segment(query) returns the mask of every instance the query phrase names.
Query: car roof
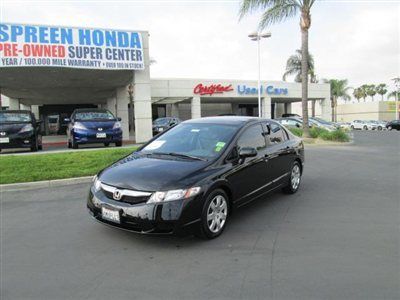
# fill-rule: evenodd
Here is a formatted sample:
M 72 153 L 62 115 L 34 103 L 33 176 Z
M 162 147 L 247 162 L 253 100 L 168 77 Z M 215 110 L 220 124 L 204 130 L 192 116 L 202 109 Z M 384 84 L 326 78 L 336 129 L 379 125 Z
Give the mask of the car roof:
M 256 117 L 240 116 L 214 116 L 212 117 L 207 117 L 195 119 L 191 119 L 183 122 L 184 123 L 207 123 L 220 124 L 239 125 L 256 122 L 259 121 L 266 121 L 270 119 L 264 119 Z

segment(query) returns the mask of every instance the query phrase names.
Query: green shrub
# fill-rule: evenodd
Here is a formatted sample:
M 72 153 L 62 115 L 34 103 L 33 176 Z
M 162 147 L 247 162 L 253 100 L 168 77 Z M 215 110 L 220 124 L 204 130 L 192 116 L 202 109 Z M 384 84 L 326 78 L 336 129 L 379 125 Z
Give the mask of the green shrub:
M 289 130 L 295 135 L 299 137 L 302 137 L 303 133 L 303 130 L 301 128 L 293 127 L 288 127 Z
M 337 129 L 337 130 L 330 132 L 325 132 L 320 135 L 320 138 L 324 140 L 335 141 L 343 142 L 347 142 L 350 140 L 348 135 L 345 131 L 341 129 Z
M 311 127 L 310 130 L 310 136 L 313 138 L 317 138 L 322 136 L 320 135 L 323 135 L 329 133 L 326 129 L 324 129 L 317 127 Z

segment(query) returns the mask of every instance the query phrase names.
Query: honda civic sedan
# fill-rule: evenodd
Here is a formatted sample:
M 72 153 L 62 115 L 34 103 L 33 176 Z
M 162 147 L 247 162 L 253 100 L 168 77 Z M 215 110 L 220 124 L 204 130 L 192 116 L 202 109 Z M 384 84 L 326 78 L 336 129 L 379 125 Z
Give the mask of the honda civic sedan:
M 230 217 L 238 208 L 275 190 L 282 189 L 285 193 L 292 194 L 298 191 L 304 167 L 304 149 L 303 142 L 279 124 L 271 120 L 249 117 L 211 117 L 185 121 L 155 137 L 136 151 L 103 170 L 95 176 L 87 200 L 87 206 L 91 215 L 100 222 L 120 228 L 141 233 L 178 233 L 191 232 L 203 238 L 211 239 L 220 235 L 228 224 Z
M 103 109 L 77 109 L 72 114 L 70 119 L 65 119 L 64 122 L 69 122 L 67 130 L 68 148 L 72 148 L 77 149 L 79 145 L 85 144 L 102 143 L 107 147 L 111 143 L 115 143 L 116 146 L 122 146 L 122 136 L 121 119 L 114 116 L 110 111 Z

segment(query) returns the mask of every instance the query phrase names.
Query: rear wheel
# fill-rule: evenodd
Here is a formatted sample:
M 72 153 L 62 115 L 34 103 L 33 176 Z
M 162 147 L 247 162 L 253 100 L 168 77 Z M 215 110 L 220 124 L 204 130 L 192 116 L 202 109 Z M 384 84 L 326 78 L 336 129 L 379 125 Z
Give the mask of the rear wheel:
M 122 141 L 117 142 L 115 143 L 116 147 L 121 147 L 122 145 Z
M 378 126 L 378 130 L 381 131 L 382 130 L 382 126 Z
M 354 130 L 355 129 L 353 125 L 351 125 L 351 129 Z
M 212 239 L 218 237 L 222 233 L 226 226 L 227 221 L 229 214 L 229 207 L 228 196 L 222 189 L 217 189 L 210 193 L 205 202 L 203 207 L 201 219 L 196 235 L 202 238 L 207 239 Z
M 368 128 L 365 124 L 363 127 L 364 130 L 368 130 Z
M 393 129 L 392 126 L 388 126 L 388 128 L 387 126 L 388 130 L 392 130 Z
M 292 194 L 296 193 L 299 188 L 301 180 L 301 169 L 300 165 L 298 161 L 295 161 L 292 166 L 290 174 L 290 176 L 288 179 L 287 185 L 282 189 L 283 191 L 284 192 L 288 194 Z

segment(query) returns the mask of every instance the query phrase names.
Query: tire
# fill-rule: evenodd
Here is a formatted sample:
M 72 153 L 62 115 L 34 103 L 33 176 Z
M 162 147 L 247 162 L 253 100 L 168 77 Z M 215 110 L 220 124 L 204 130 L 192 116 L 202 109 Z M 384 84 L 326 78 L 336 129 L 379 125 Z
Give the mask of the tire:
M 283 192 L 287 194 L 293 194 L 297 192 L 299 188 L 301 181 L 301 167 L 299 162 L 295 161 L 292 166 L 291 170 L 290 171 L 290 175 L 288 179 L 287 185 L 282 189 Z
M 70 142 L 68 139 L 67 146 L 68 148 L 72 148 L 71 140 Z
M 393 129 L 392 126 L 388 126 L 387 129 L 390 131 Z
M 42 137 L 43 136 L 39 136 L 38 139 L 38 150 L 43 150 Z
M 116 147 L 121 147 L 122 145 L 122 141 L 118 142 L 115 143 Z
M 351 125 L 351 130 L 354 130 L 355 129 L 353 125 Z
M 368 127 L 367 126 L 363 126 L 364 131 L 365 130 L 368 130 Z
M 104 146 L 107 147 L 111 144 L 108 143 L 104 143 Z
M 73 149 L 78 149 L 78 145 L 74 140 L 73 138 L 71 144 Z
M 380 126 L 379 125 L 377 129 L 380 131 L 382 131 L 383 128 Z
M 34 145 L 30 146 L 32 147 L 30 148 L 31 152 L 37 152 L 38 150 L 38 142 L 36 138 L 35 141 Z
M 229 199 L 226 193 L 221 189 L 216 189 L 210 193 L 204 203 L 202 211 L 201 220 L 197 229 L 195 232 L 195 235 L 203 239 L 213 239 L 221 235 L 226 226 L 229 216 Z

